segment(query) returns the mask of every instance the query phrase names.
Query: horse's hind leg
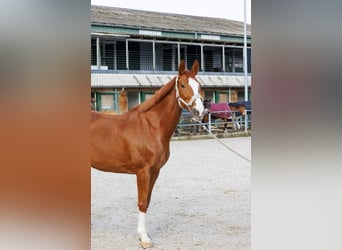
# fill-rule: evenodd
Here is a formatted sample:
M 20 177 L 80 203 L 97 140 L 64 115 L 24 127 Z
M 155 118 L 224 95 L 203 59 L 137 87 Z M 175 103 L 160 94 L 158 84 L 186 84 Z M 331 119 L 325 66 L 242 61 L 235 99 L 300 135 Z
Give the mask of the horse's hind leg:
M 228 132 L 227 125 L 228 120 L 226 118 L 224 121 L 224 127 L 223 131 L 224 129 L 224 134 L 226 134 Z
M 149 248 L 153 246 L 152 240 L 148 235 L 146 227 L 146 215 L 150 200 L 153 187 L 160 171 L 142 171 L 137 174 L 138 199 L 138 208 L 139 212 L 138 229 L 137 229 L 141 241 L 140 245 L 144 248 Z

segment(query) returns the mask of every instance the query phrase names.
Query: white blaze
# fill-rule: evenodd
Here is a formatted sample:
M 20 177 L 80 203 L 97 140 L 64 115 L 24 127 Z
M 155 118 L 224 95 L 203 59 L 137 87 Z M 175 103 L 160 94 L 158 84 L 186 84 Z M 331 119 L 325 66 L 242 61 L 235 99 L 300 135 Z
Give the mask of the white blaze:
M 199 83 L 192 78 L 189 78 L 189 84 L 191 87 L 195 95 L 197 94 L 200 95 L 199 90 Z M 195 101 L 195 109 L 200 113 L 198 114 L 202 115 L 204 111 L 204 107 L 202 102 L 200 98 L 196 98 Z

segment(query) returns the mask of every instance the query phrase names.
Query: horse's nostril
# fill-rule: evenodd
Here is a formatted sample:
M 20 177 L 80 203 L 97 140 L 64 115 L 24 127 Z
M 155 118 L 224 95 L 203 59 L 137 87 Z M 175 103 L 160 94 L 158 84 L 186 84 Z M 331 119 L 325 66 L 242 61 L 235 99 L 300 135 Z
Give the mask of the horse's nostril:
M 192 110 L 192 114 L 194 117 L 198 117 L 199 115 L 199 111 L 195 109 Z

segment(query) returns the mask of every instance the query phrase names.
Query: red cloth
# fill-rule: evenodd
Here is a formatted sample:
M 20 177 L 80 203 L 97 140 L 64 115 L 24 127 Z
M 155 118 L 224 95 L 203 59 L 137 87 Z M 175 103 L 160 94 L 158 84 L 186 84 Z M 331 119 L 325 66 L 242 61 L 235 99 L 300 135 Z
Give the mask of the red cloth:
M 226 119 L 227 119 L 231 118 L 232 115 L 231 110 L 228 105 L 227 103 L 211 103 L 210 107 L 211 111 L 211 115 L 215 117 Z

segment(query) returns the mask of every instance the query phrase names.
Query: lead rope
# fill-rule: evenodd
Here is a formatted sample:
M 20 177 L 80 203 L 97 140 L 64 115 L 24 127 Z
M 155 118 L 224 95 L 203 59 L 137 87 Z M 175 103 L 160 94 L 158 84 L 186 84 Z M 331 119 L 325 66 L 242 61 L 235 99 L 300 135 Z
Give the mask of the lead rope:
M 195 121 L 198 123 L 202 126 L 202 128 L 208 132 L 208 134 L 209 134 L 217 141 L 227 149 L 234 153 L 248 162 L 251 163 L 251 160 L 250 160 L 244 156 L 234 150 L 227 145 L 219 139 L 219 138 L 206 128 L 206 126 L 200 121 Z

